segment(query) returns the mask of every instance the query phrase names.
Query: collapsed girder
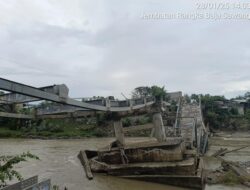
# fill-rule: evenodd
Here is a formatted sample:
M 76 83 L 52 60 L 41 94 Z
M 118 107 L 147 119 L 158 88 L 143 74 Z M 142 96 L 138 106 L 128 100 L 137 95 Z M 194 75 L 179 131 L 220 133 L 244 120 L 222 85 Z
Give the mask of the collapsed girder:
M 6 79 L 0 78 L 0 89 L 3 90 L 11 92 L 16 94 L 20 94 L 26 96 L 36 98 L 40 100 L 45 100 L 54 102 L 62 104 L 86 109 L 87 110 L 106 111 L 115 112 L 119 112 L 130 111 L 144 108 L 145 107 L 154 104 L 155 102 L 154 98 L 152 97 L 143 98 L 127 100 L 123 101 L 112 100 L 106 99 L 90 101 L 82 102 L 84 101 L 78 101 L 68 97 L 68 89 L 66 85 L 59 85 L 58 90 L 56 93 L 52 93 L 44 90 L 23 84 L 12 81 Z
M 21 94 L 15 93 L 5 93 L 7 94 L 0 95 L 0 103 L 5 104 L 17 104 L 29 102 L 39 101 L 41 99 L 33 97 Z M 39 88 L 39 90 L 54 94 L 59 95 L 60 95 L 61 92 L 62 94 L 63 88 L 66 94 L 68 90 L 66 85 L 62 84 L 63 85 L 53 85 Z

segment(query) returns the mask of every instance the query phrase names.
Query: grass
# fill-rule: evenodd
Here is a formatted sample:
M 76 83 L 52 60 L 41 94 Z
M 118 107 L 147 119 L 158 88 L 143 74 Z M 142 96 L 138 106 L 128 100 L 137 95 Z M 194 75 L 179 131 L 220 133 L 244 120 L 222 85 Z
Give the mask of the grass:
M 245 178 L 237 175 L 232 171 L 231 170 L 229 171 L 220 177 L 219 182 L 227 185 L 231 185 L 242 184 L 245 182 L 250 181 L 250 179 Z
M 221 176 L 221 180 L 220 178 L 221 183 L 229 185 L 240 184 L 240 180 L 238 176 L 232 171 L 230 171 L 225 174 L 226 175 Z
M 9 128 L 5 126 L 1 127 L 0 125 L 0 138 L 37 138 L 41 137 L 52 138 L 72 138 L 93 137 L 100 137 L 107 136 L 107 135 L 103 129 L 103 127 L 99 127 L 93 124 L 79 123 L 73 120 L 45 120 L 41 125 L 37 126 L 28 127 L 14 130 Z
M 0 127 L 0 138 L 18 138 L 22 137 L 22 133 L 19 131 L 15 131 L 8 129 L 10 128 L 4 127 Z

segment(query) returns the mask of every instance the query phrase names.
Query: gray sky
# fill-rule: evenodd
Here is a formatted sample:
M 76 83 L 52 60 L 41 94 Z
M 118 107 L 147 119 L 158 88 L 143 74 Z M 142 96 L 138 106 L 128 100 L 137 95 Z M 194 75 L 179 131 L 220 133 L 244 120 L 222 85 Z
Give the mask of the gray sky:
M 112 95 L 120 97 L 121 92 L 128 96 L 133 88 L 143 85 L 165 85 L 168 91 L 180 90 L 186 93 L 201 93 L 224 94 L 228 97 L 241 94 L 250 89 L 250 36 L 250 17 L 246 19 L 238 18 L 232 19 L 226 18 L 225 14 L 250 14 L 250 9 L 245 10 L 232 4 L 233 0 L 213 2 L 231 3 L 228 9 L 221 9 L 217 10 L 211 9 L 198 10 L 201 2 L 205 1 L 171 0 L 167 1 L 161 0 L 131 0 L 125 1 L 109 0 L 0 0 L 0 77 L 39 87 L 48 85 L 65 83 L 70 89 L 70 96 L 75 97 L 87 97 L 97 95 L 107 96 Z M 179 18 L 145 19 L 150 13 L 179 14 L 185 14 L 190 15 L 197 12 L 204 15 L 214 13 L 222 15 L 221 19 L 215 20 L 209 17 L 201 19 Z

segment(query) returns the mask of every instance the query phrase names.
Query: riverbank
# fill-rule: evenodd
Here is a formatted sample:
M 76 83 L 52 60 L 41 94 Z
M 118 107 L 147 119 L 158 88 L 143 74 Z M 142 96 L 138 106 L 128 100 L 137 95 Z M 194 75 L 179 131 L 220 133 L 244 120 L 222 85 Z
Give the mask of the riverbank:
M 20 138 L 43 139 L 78 139 L 90 137 L 108 137 L 113 135 L 112 129 L 109 122 L 101 122 L 96 118 L 66 118 L 64 119 L 49 119 L 30 121 L 26 121 L 18 122 L 18 120 L 5 120 L 5 122 L 2 122 L 0 126 L 0 138 Z
M 79 139 L 91 137 L 114 137 L 113 122 L 105 117 L 109 117 L 102 114 L 102 116 L 86 118 L 75 118 L 53 119 L 46 119 L 34 121 L 28 121 L 18 122 L 18 120 L 10 120 L 6 119 L 0 122 L 0 138 L 17 138 L 40 139 Z M 146 124 L 151 122 L 151 118 L 147 116 L 138 116 L 132 119 L 130 118 L 125 118 L 123 121 L 123 126 L 126 127 Z M 146 130 L 137 131 L 129 132 L 126 136 L 149 136 L 151 131 Z
M 62 126 L 59 130 L 53 131 L 54 130 L 41 131 L 34 129 L 29 130 L 17 129 L 14 130 L 7 127 L 0 127 L 0 138 L 16 138 L 37 139 L 80 139 L 94 137 L 108 137 L 112 136 L 112 134 L 108 129 L 104 127 L 88 126 L 75 127 L 69 126 L 65 125 L 67 126 Z
M 218 184 L 212 186 L 220 186 L 221 183 L 227 187 L 231 189 L 232 187 L 240 189 L 249 189 L 249 187 L 243 186 L 242 183 L 246 184 L 246 180 L 243 180 L 241 176 L 237 175 L 236 173 L 231 170 L 226 170 L 225 163 L 233 163 L 236 165 L 243 166 L 244 170 L 250 174 L 250 169 L 249 165 L 250 157 L 250 133 L 244 132 L 236 132 L 234 133 L 226 131 L 228 132 L 221 132 L 214 134 L 214 136 L 209 138 L 209 149 L 204 158 L 205 168 L 207 172 L 207 177 L 208 181 L 207 182 L 211 184 Z M 213 156 L 217 151 L 223 149 L 229 152 L 219 157 Z

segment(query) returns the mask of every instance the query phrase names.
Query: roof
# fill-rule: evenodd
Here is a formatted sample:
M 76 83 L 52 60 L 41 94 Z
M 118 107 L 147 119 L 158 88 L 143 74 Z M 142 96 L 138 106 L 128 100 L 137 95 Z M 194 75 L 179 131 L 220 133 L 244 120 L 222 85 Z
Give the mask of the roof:
M 236 99 L 232 101 L 235 101 L 233 102 L 240 103 L 247 103 L 249 101 L 246 99 Z

